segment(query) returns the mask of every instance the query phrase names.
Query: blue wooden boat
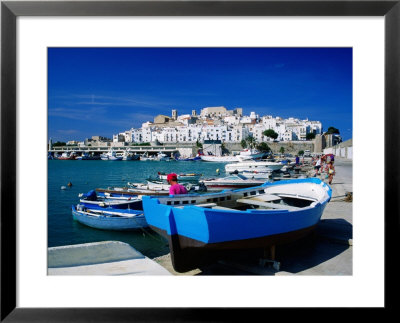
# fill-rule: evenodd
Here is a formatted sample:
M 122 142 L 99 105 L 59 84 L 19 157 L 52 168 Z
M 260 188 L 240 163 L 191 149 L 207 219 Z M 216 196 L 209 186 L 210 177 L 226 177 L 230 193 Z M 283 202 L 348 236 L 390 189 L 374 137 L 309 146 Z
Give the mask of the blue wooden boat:
M 140 229 L 140 228 L 147 227 L 148 225 L 144 216 L 143 211 L 128 209 L 118 209 L 108 208 L 100 210 L 98 209 L 90 209 L 79 203 L 77 206 L 72 205 L 72 211 L 73 219 L 87 226 L 98 229 L 107 230 L 115 230 L 120 231 Z
M 143 197 L 143 207 L 146 220 L 151 228 L 168 239 L 173 267 L 177 272 L 184 272 L 198 267 L 223 255 L 227 250 L 262 249 L 299 239 L 307 235 L 315 228 L 321 217 L 326 204 L 330 201 L 332 193 L 331 188 L 318 178 L 308 178 L 270 183 L 266 183 L 260 186 L 229 191 L 227 190 L 218 193 L 178 195 L 165 197 Z
M 81 204 L 89 208 L 96 209 L 110 208 L 119 209 L 125 209 L 142 210 L 142 199 L 137 196 L 131 196 L 115 195 L 105 192 L 97 193 L 94 189 L 85 194 L 79 194 Z

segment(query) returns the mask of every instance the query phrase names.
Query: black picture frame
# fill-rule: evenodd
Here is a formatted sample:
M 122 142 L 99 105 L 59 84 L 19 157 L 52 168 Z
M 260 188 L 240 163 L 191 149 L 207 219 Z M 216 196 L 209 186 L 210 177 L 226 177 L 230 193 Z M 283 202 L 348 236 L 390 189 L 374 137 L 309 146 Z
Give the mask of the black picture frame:
M 400 67 L 400 0 L 360 1 L 336 1 L 328 0 L 306 1 L 275 1 L 271 0 L 247 1 L 192 1 L 1 1 L 1 8 L 1 287 L 1 321 L 10 322 L 79 322 L 91 321 L 102 322 L 152 321 L 156 322 L 167 321 L 237 321 L 239 317 L 237 311 L 244 312 L 248 318 L 265 315 L 265 309 L 223 308 L 51 308 L 17 308 L 16 303 L 17 298 L 16 283 L 16 184 L 16 135 L 16 46 L 17 40 L 16 19 L 20 16 L 382 16 L 385 20 L 385 133 L 382 141 L 385 146 L 384 166 L 385 210 L 385 309 L 389 310 L 395 306 L 392 296 L 398 284 L 398 274 L 391 274 L 398 252 L 395 238 L 399 232 L 399 167 L 395 164 L 399 159 L 399 147 Z M 371 267 L 374 260 L 371 254 Z

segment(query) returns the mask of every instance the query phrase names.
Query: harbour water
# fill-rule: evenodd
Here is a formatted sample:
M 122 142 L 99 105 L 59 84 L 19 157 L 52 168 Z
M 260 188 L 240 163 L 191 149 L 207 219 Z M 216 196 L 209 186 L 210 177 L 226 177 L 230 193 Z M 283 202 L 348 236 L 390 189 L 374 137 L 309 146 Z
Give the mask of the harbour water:
M 48 160 L 48 247 L 52 247 L 110 240 L 126 242 L 149 258 L 159 257 L 169 252 L 168 244 L 163 238 L 148 228 L 141 230 L 125 232 L 116 232 L 94 229 L 83 225 L 73 220 L 71 212 L 71 205 L 79 203 L 78 193 L 86 193 L 94 188 L 121 187 L 126 186 L 127 182 L 144 182 L 148 177 L 157 178 L 157 172 L 194 173 L 199 173 L 206 177 L 213 177 L 217 175 L 216 170 L 219 169 L 219 176 L 225 176 L 224 163 L 161 161 L 137 161 L 65 160 Z M 66 186 L 70 182 L 73 186 Z M 67 189 L 60 189 L 63 185 Z

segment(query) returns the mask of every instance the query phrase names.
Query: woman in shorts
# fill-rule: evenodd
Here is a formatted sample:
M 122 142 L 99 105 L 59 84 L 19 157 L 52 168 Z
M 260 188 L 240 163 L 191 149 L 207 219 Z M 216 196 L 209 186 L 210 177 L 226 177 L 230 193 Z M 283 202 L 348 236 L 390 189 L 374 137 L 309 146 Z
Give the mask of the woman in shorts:
M 328 182 L 330 186 L 332 183 L 333 177 L 335 174 L 335 168 L 332 161 L 328 163 Z

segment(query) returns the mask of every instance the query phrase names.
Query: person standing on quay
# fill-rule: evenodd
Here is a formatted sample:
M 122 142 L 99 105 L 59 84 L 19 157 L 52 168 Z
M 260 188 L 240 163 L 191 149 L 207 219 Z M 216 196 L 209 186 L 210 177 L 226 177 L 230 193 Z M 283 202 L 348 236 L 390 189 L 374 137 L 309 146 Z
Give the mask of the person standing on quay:
M 330 161 L 328 164 L 328 182 L 330 186 L 332 183 L 333 177 L 335 174 L 335 168 L 333 164 L 333 161 Z
M 186 194 L 188 193 L 186 188 L 183 185 L 179 184 L 178 185 L 177 174 L 173 173 L 167 175 L 167 180 L 170 185 L 169 194 L 172 195 Z
M 316 177 L 319 173 L 320 167 L 321 169 L 321 164 L 322 160 L 320 156 L 317 156 L 318 159 L 317 160 L 314 167 L 315 171 L 315 173 L 314 177 Z

